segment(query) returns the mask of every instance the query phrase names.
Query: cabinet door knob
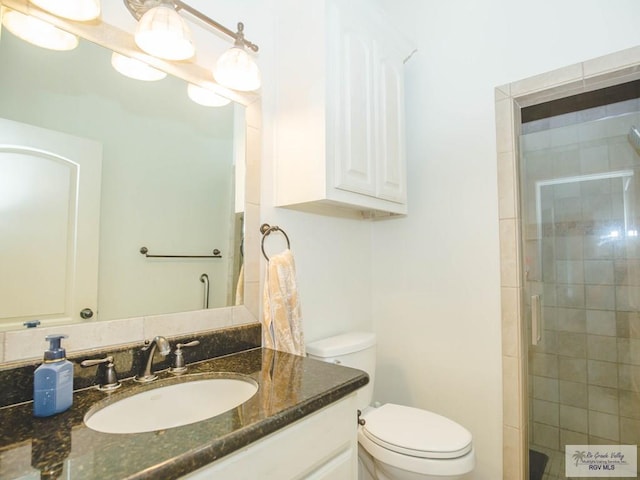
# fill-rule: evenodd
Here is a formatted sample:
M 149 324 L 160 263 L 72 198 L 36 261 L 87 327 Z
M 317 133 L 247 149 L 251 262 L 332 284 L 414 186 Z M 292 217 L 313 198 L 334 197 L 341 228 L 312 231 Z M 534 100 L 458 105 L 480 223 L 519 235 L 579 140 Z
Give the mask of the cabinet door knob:
M 80 313 L 81 318 L 85 319 L 89 319 L 92 318 L 94 313 L 93 313 L 92 309 L 88 308 L 84 308 Z

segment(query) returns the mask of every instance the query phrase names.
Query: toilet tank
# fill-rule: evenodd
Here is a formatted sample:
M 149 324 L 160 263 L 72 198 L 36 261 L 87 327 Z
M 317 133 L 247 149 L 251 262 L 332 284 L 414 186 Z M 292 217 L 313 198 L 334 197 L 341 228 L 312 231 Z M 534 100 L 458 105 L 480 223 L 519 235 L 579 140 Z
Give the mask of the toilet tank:
M 305 345 L 308 357 L 327 362 L 358 369 L 366 372 L 369 376 L 369 383 L 357 392 L 358 409 L 362 410 L 371 404 L 375 374 L 376 358 L 376 338 L 373 332 L 352 332 L 319 340 Z

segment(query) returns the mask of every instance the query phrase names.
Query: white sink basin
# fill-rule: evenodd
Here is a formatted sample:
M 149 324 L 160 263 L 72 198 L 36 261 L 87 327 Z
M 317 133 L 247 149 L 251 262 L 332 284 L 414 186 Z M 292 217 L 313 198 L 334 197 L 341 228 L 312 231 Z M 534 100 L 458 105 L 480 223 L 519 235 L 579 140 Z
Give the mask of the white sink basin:
M 255 394 L 258 387 L 252 379 L 228 378 L 209 378 L 189 381 L 155 388 L 127 397 L 101 408 L 93 408 L 85 415 L 84 422 L 90 428 L 99 432 L 123 434 L 148 432 L 182 426 L 208 419 L 232 409 L 245 402 Z

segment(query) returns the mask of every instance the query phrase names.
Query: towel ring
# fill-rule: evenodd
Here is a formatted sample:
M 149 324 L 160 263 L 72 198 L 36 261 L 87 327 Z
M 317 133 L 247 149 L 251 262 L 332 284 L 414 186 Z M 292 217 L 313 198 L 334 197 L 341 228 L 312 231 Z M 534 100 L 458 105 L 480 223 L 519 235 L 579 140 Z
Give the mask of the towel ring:
M 278 226 L 271 226 L 266 223 L 260 226 L 260 231 L 263 235 L 261 243 L 261 248 L 264 258 L 269 262 L 269 258 L 266 253 L 264 247 L 264 242 L 266 237 L 273 232 L 279 232 L 283 234 L 286 240 L 288 250 L 290 247 L 290 241 L 285 231 Z

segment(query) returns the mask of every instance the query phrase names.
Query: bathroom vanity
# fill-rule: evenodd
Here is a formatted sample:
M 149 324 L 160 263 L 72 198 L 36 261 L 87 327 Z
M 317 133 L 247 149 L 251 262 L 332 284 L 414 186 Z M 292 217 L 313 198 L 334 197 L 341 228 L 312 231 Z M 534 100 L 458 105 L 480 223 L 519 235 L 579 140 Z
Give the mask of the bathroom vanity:
M 249 377 L 258 384 L 257 393 L 240 406 L 214 417 L 188 425 L 145 433 L 109 434 L 91 430 L 84 424 L 83 417 L 97 403 L 109 398 L 118 399 L 154 385 L 141 387 L 130 379 L 122 382 L 122 387 L 111 393 L 103 392 L 94 387 L 74 392 L 73 408 L 57 416 L 41 419 L 32 417 L 32 402 L 0 408 L 0 479 L 48 478 L 89 479 L 138 479 L 213 478 L 227 479 L 257 478 L 264 479 L 311 478 L 355 479 L 357 456 L 355 391 L 369 382 L 364 372 L 267 349 L 257 348 L 189 365 L 185 378 L 214 372 L 239 374 Z M 176 380 L 166 371 L 160 371 L 156 386 Z M 184 408 L 189 408 L 189 398 L 184 398 Z

